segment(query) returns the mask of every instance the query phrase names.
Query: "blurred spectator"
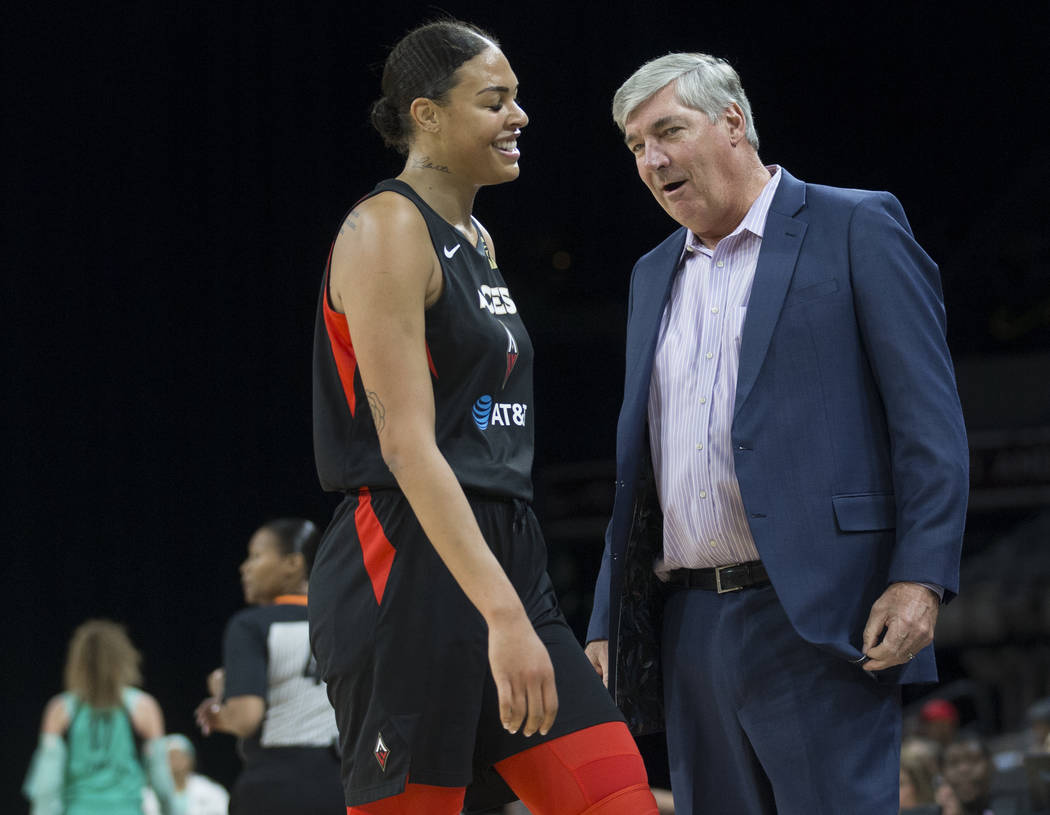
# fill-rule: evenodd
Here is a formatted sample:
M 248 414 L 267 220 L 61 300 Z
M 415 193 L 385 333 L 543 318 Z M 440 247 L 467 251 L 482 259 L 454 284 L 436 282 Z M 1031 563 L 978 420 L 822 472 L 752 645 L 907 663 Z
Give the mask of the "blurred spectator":
M 1026 714 L 1030 737 L 1029 750 L 1035 752 L 1050 752 L 1050 697 L 1039 700 L 1031 705 Z
M 175 790 L 173 815 L 227 815 L 229 796 L 225 788 L 208 778 L 195 772 L 195 747 L 185 735 L 174 734 L 167 737 L 166 742 L 168 754 Z
M 942 808 L 942 815 L 1019 815 L 1028 811 L 1024 802 L 1011 794 L 993 795 L 994 767 L 989 749 L 983 740 L 975 736 L 964 736 L 955 740 L 945 749 L 943 763 L 943 782 L 936 793 L 936 799 Z
M 1032 769 L 1040 765 L 1036 760 L 1028 757 L 1049 752 L 1047 741 L 1050 730 L 1050 699 L 1043 699 L 1032 704 L 1026 712 L 1026 725 L 1023 730 L 1002 734 L 988 742 L 992 750 L 996 781 L 994 790 L 1008 791 L 1018 794 L 1027 793 L 1032 785 L 1034 773 L 1036 783 L 1041 784 L 1041 776 L 1038 770 Z
M 910 736 L 903 740 L 901 750 L 901 762 L 910 764 L 919 763 L 923 766 L 923 770 L 934 782 L 935 788 L 941 772 L 941 761 L 942 749 L 940 744 L 930 739 L 919 736 Z
M 919 716 L 919 734 L 936 742 L 943 748 L 950 744 L 954 740 L 959 728 L 959 713 L 954 704 L 944 699 L 932 699 L 922 706 Z
M 144 789 L 148 783 L 155 791 L 163 814 L 171 813 L 173 786 L 164 743 L 164 719 L 156 699 L 135 687 L 141 683 L 141 657 L 121 625 L 107 620 L 88 620 L 76 629 L 70 642 L 65 669 L 65 692 L 51 699 L 44 712 L 39 745 L 35 753 L 22 791 L 31 800 L 33 815 L 143 815 Z M 144 740 L 142 761 L 137 753 L 136 738 Z
M 929 762 L 930 752 L 925 753 L 914 749 L 906 751 L 902 748 L 900 774 L 900 808 L 902 813 L 910 811 L 917 807 L 928 806 L 935 803 L 934 793 L 937 776 L 936 765 Z

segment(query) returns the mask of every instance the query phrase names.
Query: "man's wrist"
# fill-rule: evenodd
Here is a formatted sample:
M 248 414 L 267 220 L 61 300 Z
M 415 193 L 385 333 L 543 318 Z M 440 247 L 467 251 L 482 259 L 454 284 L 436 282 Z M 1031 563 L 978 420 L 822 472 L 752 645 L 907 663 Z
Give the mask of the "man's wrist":
M 924 587 L 936 596 L 939 602 L 943 602 L 944 592 L 944 587 L 937 584 L 930 583 L 919 581 L 894 581 L 897 582 L 909 582 Z

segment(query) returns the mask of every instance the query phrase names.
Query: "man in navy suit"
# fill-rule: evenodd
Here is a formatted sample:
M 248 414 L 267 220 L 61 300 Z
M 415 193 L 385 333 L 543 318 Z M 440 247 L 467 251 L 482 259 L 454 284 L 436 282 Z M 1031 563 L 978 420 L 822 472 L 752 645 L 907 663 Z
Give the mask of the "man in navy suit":
M 645 185 L 681 228 L 637 262 L 631 278 L 624 399 L 618 425 L 616 493 L 588 636 L 588 653 L 637 733 L 666 729 L 676 810 L 686 814 L 888 815 L 898 808 L 900 683 L 936 681 L 931 641 L 940 605 L 956 594 L 968 485 L 968 449 L 946 336 L 938 268 L 915 241 L 902 208 L 891 194 L 803 184 L 781 167 L 762 164 L 749 104 L 733 68 L 704 54 L 671 54 L 643 65 L 617 92 L 612 110 Z

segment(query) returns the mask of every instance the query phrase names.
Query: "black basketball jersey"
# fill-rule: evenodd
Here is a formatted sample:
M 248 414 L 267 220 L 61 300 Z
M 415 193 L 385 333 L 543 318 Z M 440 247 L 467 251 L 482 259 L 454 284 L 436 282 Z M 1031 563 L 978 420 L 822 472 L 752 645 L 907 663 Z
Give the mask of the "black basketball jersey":
M 387 190 L 403 195 L 414 203 L 425 220 L 443 274 L 444 286 L 441 296 L 425 313 L 425 339 L 435 403 L 436 443 L 464 489 L 487 494 L 532 500 L 531 470 L 533 457 L 532 346 L 512 296 L 481 237 L 477 248 L 422 200 L 409 185 L 394 178 L 380 182 L 366 198 Z M 313 371 L 313 421 L 315 456 L 320 481 L 325 490 L 349 492 L 362 488 L 396 488 L 397 483 L 383 461 L 372 413 L 364 390 L 346 318 L 332 309 L 327 290 L 332 255 L 330 250 L 317 311 Z

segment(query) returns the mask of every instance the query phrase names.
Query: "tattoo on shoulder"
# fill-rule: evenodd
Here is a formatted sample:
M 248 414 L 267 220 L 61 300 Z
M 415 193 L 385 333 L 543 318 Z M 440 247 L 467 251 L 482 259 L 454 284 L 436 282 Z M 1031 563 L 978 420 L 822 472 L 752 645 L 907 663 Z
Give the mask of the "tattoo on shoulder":
M 348 229 L 357 231 L 358 223 L 361 214 L 355 209 L 349 213 L 340 228 L 339 233 L 341 235 Z
M 413 161 L 413 167 L 419 169 L 430 169 L 446 173 L 450 173 L 450 171 L 446 165 L 435 165 L 431 160 L 429 156 L 424 156 Z
M 385 408 L 378 396 L 374 391 L 366 391 L 367 396 L 374 423 L 378 434 L 382 432 L 385 427 Z

